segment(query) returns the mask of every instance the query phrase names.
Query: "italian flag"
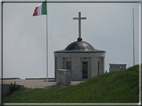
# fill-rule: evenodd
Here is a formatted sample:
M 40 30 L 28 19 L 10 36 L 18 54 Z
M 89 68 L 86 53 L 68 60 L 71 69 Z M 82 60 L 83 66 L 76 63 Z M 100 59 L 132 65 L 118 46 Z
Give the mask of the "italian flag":
M 46 4 L 45 0 L 44 2 L 35 7 L 35 9 L 33 15 L 33 16 L 46 15 L 47 13 Z

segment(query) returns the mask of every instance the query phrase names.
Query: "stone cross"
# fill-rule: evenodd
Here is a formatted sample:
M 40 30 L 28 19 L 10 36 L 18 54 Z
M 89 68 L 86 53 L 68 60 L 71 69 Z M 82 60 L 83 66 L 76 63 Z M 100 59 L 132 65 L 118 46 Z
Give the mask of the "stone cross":
M 86 17 L 81 17 L 81 12 L 79 12 L 78 17 L 75 17 L 72 19 L 76 20 L 80 20 L 78 21 L 79 23 L 79 36 L 78 41 L 79 41 L 83 40 L 81 38 L 81 20 L 86 19 Z

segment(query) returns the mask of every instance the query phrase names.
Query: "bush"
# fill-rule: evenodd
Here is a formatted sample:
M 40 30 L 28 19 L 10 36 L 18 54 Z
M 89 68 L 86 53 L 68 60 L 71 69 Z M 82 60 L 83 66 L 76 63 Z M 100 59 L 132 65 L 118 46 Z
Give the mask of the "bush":
M 20 86 L 18 85 L 14 82 L 14 84 L 12 83 L 10 84 L 9 89 L 9 94 L 10 94 L 20 89 Z

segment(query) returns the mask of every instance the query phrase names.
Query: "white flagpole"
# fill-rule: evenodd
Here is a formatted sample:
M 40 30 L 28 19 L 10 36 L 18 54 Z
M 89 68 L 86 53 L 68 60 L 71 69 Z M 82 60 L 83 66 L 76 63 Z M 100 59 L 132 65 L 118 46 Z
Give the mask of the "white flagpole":
M 133 12 L 133 65 L 135 65 L 135 49 L 134 42 L 135 44 L 134 39 L 134 8 L 132 8 Z
M 46 64 L 47 77 L 47 87 L 48 85 L 48 31 L 47 33 L 48 29 L 48 18 L 46 13 Z M 46 11 L 47 13 L 47 0 L 45 0 L 46 2 Z

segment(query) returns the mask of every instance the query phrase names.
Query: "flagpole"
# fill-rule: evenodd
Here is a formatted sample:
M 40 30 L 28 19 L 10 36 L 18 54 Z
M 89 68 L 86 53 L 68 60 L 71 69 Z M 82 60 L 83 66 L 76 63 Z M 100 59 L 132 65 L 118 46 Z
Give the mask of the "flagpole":
M 1 3 L 1 84 L 3 84 L 3 0 Z M 3 96 L 3 88 L 1 85 L 1 90 L 0 91 Z M 2 97 L 0 101 L 2 104 L 3 102 L 3 97 Z
M 46 13 L 46 64 L 47 77 L 47 87 L 48 85 L 48 31 L 47 33 L 48 29 L 47 31 L 48 27 L 48 18 Z M 46 11 L 47 13 L 47 0 L 45 0 L 46 2 Z
M 132 8 L 133 12 L 133 65 L 135 65 L 135 52 L 134 39 L 134 8 Z

